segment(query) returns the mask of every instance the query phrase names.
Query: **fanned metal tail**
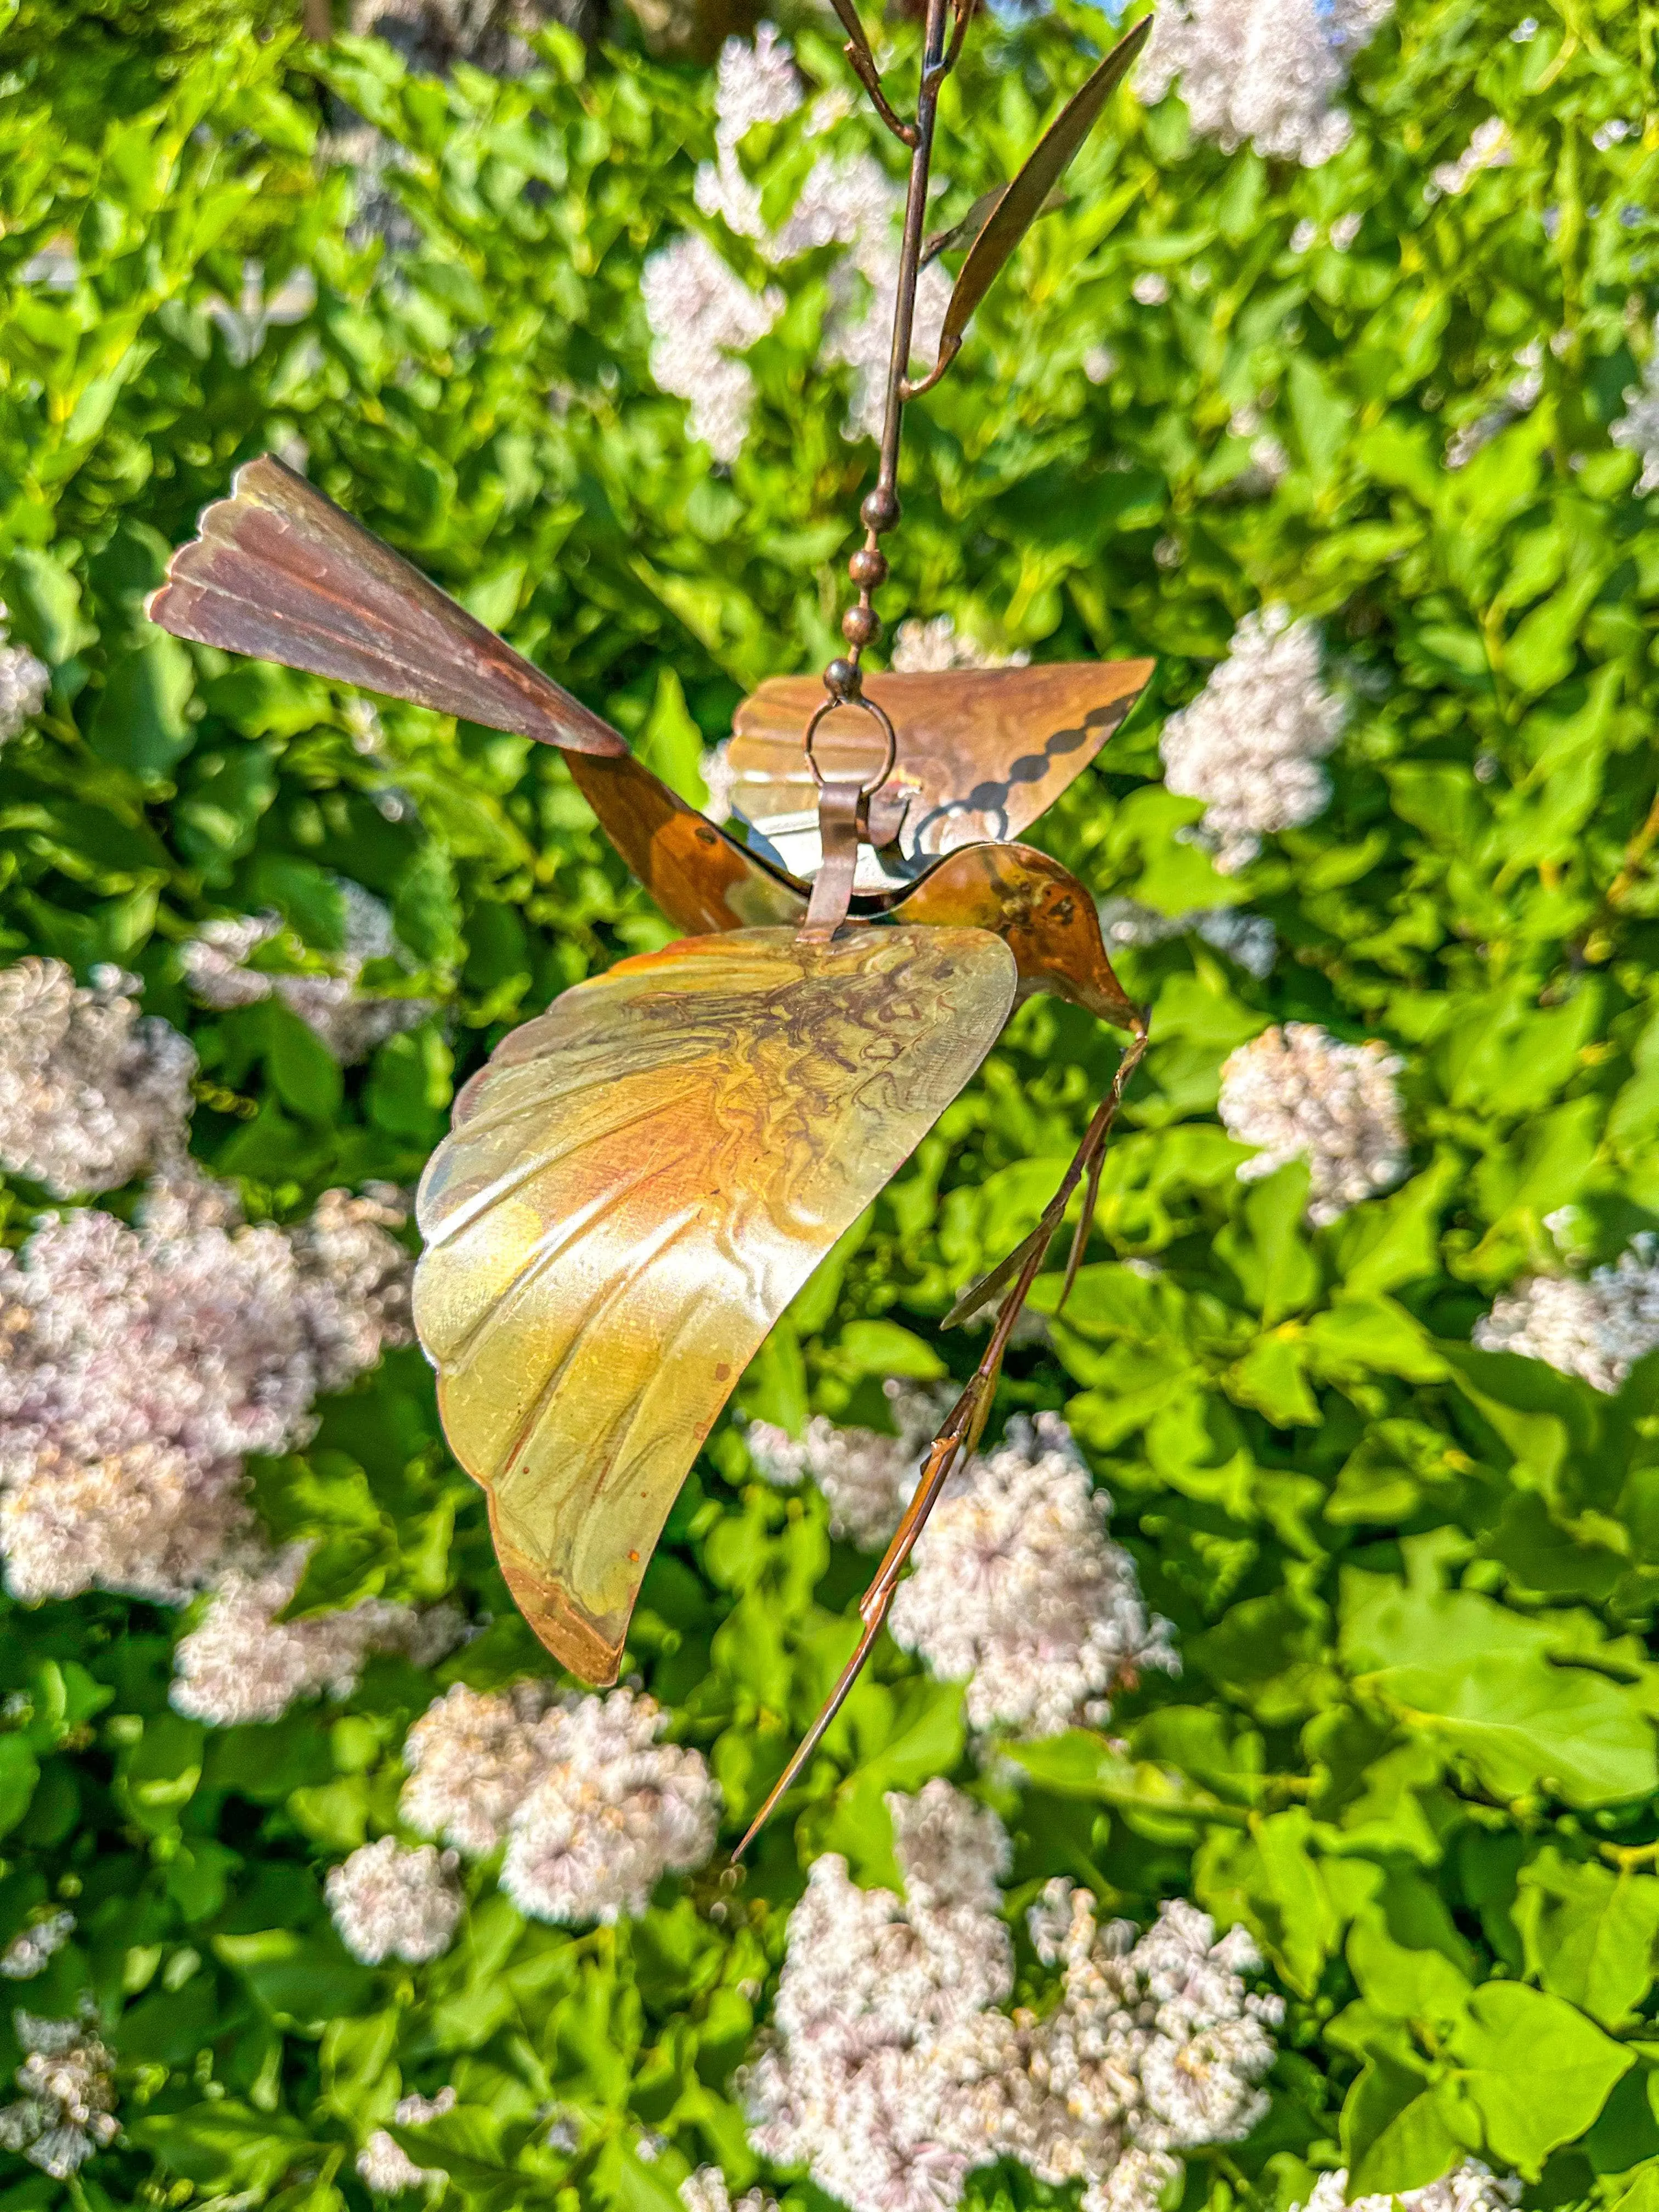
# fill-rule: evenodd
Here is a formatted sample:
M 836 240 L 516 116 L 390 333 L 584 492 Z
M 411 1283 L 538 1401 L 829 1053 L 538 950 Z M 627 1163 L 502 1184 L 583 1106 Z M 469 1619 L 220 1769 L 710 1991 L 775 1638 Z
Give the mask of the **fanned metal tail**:
M 205 509 L 197 538 L 174 554 L 166 580 L 148 602 L 149 618 L 177 635 L 377 691 L 444 713 L 579 752 L 622 757 L 628 750 L 617 732 L 532 665 L 398 555 L 276 458 L 266 454 L 237 471 L 230 496 Z

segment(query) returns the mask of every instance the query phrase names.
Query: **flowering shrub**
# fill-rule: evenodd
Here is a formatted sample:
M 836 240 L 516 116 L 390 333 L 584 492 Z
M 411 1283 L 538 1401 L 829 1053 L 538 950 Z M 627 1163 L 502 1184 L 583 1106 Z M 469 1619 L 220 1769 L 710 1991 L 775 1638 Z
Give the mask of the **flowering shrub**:
M 1070 1304 L 1042 1277 L 981 1451 L 945 1496 L 873 1662 L 740 1882 L 722 1862 L 854 1643 L 854 1600 L 911 1492 L 928 1427 L 984 1340 L 939 1320 L 1032 1226 L 1115 1063 L 1108 1035 L 1039 998 L 775 1330 L 688 1482 L 643 1587 L 622 1688 L 597 1695 L 558 1678 L 511 1605 L 408 1329 L 409 1195 L 461 1082 L 505 1031 L 584 975 L 666 937 L 549 750 L 162 635 L 142 600 L 239 460 L 276 449 L 603 711 L 690 797 L 742 800 L 718 749 L 746 689 L 829 656 L 860 494 L 901 174 L 817 19 L 787 20 L 707 69 L 581 48 L 543 6 L 370 9 L 328 50 L 229 0 L 76 10 L 27 0 L 7 33 L 0 134 L 0 2212 L 160 2205 L 341 2212 L 420 2191 L 480 2212 L 1103 2208 L 1502 2212 L 1514 2203 L 1652 2212 L 1659 2186 L 1659 878 L 1654 21 L 1620 0 L 1170 0 L 1142 66 L 913 422 L 883 619 L 906 665 L 1155 653 L 1152 695 L 1041 830 L 1088 884 L 1152 1032 Z M 1008 171 L 1109 34 L 1080 0 L 982 21 L 945 100 L 939 231 Z M 917 38 L 897 13 L 879 31 L 902 76 Z

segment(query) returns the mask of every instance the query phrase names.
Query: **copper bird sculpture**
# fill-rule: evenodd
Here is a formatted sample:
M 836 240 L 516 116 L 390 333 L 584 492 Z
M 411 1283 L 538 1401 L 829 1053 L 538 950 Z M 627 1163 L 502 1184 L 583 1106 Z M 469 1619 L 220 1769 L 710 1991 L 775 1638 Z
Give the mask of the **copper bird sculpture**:
M 878 540 L 895 526 L 902 408 L 949 368 L 974 308 L 1035 217 L 1143 44 L 1150 18 L 1124 37 L 1065 108 L 1013 181 L 983 210 L 949 305 L 936 366 L 914 383 L 908 375 L 938 94 L 960 53 L 974 0 L 928 0 L 915 118 L 890 105 L 852 0 L 836 0 L 853 67 L 912 158 L 878 481 L 861 508 L 866 538 L 848 565 L 860 597 L 842 619 L 848 648 L 823 677 L 773 678 L 739 708 L 729 752 L 748 842 L 707 819 L 631 757 L 622 737 L 283 464 L 269 455 L 244 465 L 150 601 L 151 618 L 178 635 L 282 664 L 556 745 L 621 856 L 684 936 L 575 987 L 508 1036 L 462 1091 L 421 1186 L 416 1315 L 454 1453 L 487 1492 L 497 1554 L 516 1600 L 544 1644 L 573 1672 L 599 1685 L 616 1680 L 641 1577 L 674 1496 L 738 1379 L 795 1292 L 975 1073 L 1021 996 L 1056 992 L 1127 1035 L 1112 1086 L 1033 1234 L 958 1302 L 946 1324 L 994 1310 L 987 1350 L 925 1458 L 915 1497 L 860 1607 L 865 1632 L 832 1696 L 756 1819 L 740 1853 L 807 1760 L 869 1655 L 911 1549 L 957 1461 L 980 1440 L 1011 1331 L 1076 1189 L 1084 1187 L 1065 1287 L 1086 1243 L 1107 1133 L 1147 1033 L 1109 967 L 1091 895 L 1058 862 L 1016 838 L 1097 756 L 1151 676 L 1146 660 L 917 674 L 866 674 L 860 657 L 881 629 L 871 600 L 889 572 Z

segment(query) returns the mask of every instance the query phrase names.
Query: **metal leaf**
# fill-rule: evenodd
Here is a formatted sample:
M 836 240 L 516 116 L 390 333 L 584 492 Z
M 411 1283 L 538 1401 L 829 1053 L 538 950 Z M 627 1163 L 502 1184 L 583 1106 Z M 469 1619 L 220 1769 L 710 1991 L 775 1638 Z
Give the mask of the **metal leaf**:
M 925 268 L 944 253 L 954 252 L 976 236 L 1006 187 L 999 186 L 978 198 L 960 222 L 945 230 L 933 234 L 925 240 L 919 265 Z M 1038 213 L 1045 216 L 1071 204 L 1068 196 L 1058 189 L 1050 193 Z
M 1138 57 L 1151 30 L 1150 15 L 1127 33 L 1067 105 L 992 208 L 968 254 L 949 303 L 941 335 L 939 360 L 943 364 L 959 349 L 965 328 L 973 313 L 1049 198 L 1050 194 L 1095 125 L 1106 102 Z

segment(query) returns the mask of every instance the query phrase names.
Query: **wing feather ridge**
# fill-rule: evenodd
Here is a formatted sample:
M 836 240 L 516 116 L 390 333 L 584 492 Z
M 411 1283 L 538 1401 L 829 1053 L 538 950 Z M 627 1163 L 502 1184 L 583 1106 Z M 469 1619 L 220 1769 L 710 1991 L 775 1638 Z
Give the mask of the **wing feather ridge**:
M 149 617 L 175 635 L 362 686 L 489 726 L 514 732 L 575 751 L 625 757 L 626 744 L 613 728 L 522 657 L 412 566 L 273 455 L 264 455 L 236 471 L 230 496 L 204 511 L 198 538 L 173 556 L 166 581 L 149 601 Z

